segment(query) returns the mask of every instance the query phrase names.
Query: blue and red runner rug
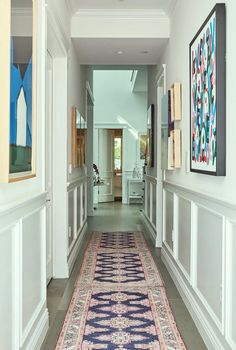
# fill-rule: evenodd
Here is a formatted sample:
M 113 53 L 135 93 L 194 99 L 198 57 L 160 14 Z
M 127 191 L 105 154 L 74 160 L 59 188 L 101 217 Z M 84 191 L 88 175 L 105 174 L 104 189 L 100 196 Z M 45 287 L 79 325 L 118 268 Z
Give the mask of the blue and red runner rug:
M 158 350 L 184 350 L 185 346 L 177 329 L 166 295 L 164 284 L 144 238 L 142 233 L 124 232 L 115 232 L 111 233 L 94 233 L 86 251 L 80 274 L 57 345 L 55 350 L 94 350 L 98 349 L 119 350 L 133 350 L 137 349 Z

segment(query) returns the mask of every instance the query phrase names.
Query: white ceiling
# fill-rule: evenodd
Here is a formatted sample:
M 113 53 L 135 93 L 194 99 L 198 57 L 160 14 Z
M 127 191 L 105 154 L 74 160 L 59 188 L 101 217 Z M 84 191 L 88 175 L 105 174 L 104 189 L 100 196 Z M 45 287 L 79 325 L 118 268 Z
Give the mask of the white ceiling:
M 137 10 L 141 9 L 150 10 L 150 9 L 161 10 L 167 14 L 171 12 L 177 0 L 68 0 L 72 8 L 75 12 L 79 10 L 96 10 L 94 9 L 103 10 L 103 9 L 116 10 L 116 9 L 123 10 L 135 9 Z
M 120 39 L 114 39 L 104 38 L 100 39 L 86 38 L 76 38 L 72 39 L 77 52 L 81 64 L 98 65 L 147 65 L 156 64 L 158 59 L 162 53 L 169 39 L 151 39 L 147 38 L 141 39 L 128 39 L 124 38 Z M 124 51 L 122 55 L 116 53 L 120 50 Z M 149 51 L 146 53 L 142 53 L 142 51 Z
M 165 16 L 167 19 L 173 10 L 177 0 L 67 0 L 73 13 L 77 13 L 77 17 L 74 16 L 75 21 L 79 21 L 79 15 L 82 15 L 82 19 L 85 23 L 82 30 L 86 32 L 86 25 L 90 29 L 96 26 L 99 18 L 106 14 L 105 20 L 100 24 L 102 29 L 106 28 L 107 23 L 110 19 L 115 28 L 115 23 L 121 26 L 127 23 L 127 19 L 120 20 L 118 13 L 122 14 L 124 18 L 126 14 L 130 15 L 127 18 L 132 14 L 133 23 L 129 23 L 132 29 L 140 19 L 140 25 L 146 25 L 144 32 L 148 28 L 154 27 L 152 33 L 156 33 L 156 37 L 146 35 L 128 35 L 124 36 L 123 26 L 120 31 L 120 36 L 114 35 L 113 39 L 109 33 L 109 27 L 106 35 L 100 37 L 92 34 L 85 36 L 84 32 L 80 35 L 72 35 L 74 45 L 78 54 L 78 57 L 81 64 L 98 65 L 149 65 L 156 64 L 163 53 L 168 41 L 165 35 L 157 37 L 157 33 L 159 29 L 158 25 Z M 116 51 L 123 51 L 123 55 L 118 55 Z M 83 17 L 84 12 L 88 18 L 87 21 Z M 162 18 L 158 17 L 158 13 L 161 14 Z M 146 19 L 150 16 L 150 21 Z M 156 15 L 155 19 L 151 17 Z M 156 20 L 157 26 L 154 25 Z M 97 17 L 93 14 L 97 13 Z M 87 23 L 90 19 L 90 24 Z M 108 21 L 107 17 L 110 17 Z M 142 52 L 147 51 L 147 53 Z

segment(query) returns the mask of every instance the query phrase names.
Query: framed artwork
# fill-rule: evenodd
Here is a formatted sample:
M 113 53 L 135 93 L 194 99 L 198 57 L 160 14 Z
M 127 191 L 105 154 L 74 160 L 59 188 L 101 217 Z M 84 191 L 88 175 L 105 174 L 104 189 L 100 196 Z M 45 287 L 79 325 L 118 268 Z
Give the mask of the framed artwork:
M 145 161 L 146 157 L 147 147 L 147 133 L 139 133 L 138 136 L 138 146 L 137 151 L 138 156 L 137 161 Z
M 211 12 L 199 30 L 190 44 L 190 114 L 191 118 L 190 127 L 191 138 L 190 143 L 191 150 L 190 167 L 192 172 L 218 176 L 226 176 L 226 62 L 225 58 L 226 54 L 226 25 L 225 4 L 217 4 Z
M 154 167 L 154 125 L 155 113 L 155 109 L 154 104 L 151 104 L 148 110 L 147 119 L 147 145 L 146 150 L 147 148 L 146 157 L 146 163 L 148 167 Z
M 72 107 L 72 164 L 73 168 L 76 168 L 81 167 L 85 165 L 86 141 L 86 133 L 87 125 L 85 120 L 79 112 L 79 111 L 76 107 Z
M 168 143 L 169 134 L 168 121 L 168 94 L 167 94 L 163 96 L 162 101 L 162 112 L 161 131 L 161 168 L 164 169 L 169 169 L 170 167 L 168 154 L 169 150 Z
M 181 167 L 181 130 L 175 127 L 175 122 L 173 122 L 171 116 L 172 116 L 171 111 L 171 90 L 168 90 L 167 94 L 163 96 L 162 101 L 162 111 L 161 134 L 161 156 L 162 154 L 161 165 L 162 169 L 169 170 L 173 170 Z
M 37 1 L 27 0 L 27 7 L 32 10 L 31 24 L 28 27 L 28 31 L 22 34 L 20 33 L 21 21 L 25 21 L 23 17 L 17 15 L 17 10 L 14 6 L 16 1 L 6 0 L 0 4 L 0 15 L 2 26 L 0 37 L 1 47 L 0 70 L 1 81 L 0 112 L 0 182 L 12 182 L 30 178 L 36 176 L 35 163 L 36 141 L 36 31 L 37 15 L 36 11 Z

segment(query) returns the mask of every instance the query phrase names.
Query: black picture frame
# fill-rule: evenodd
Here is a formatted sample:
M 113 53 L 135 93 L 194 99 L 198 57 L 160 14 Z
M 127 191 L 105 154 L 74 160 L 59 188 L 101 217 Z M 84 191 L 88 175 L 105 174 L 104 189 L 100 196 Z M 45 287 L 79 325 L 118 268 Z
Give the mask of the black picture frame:
M 224 3 L 219 3 L 214 7 L 194 37 L 189 46 L 189 59 L 190 69 L 189 73 L 190 89 L 190 171 L 197 173 L 216 176 L 226 176 L 226 9 Z M 197 61 L 193 61 L 193 51 L 197 44 L 203 38 L 204 30 L 206 30 L 205 35 L 206 41 L 208 36 L 207 28 L 213 29 L 207 24 L 213 23 L 213 18 L 215 22 L 215 46 L 214 59 L 215 57 L 214 66 L 215 79 L 211 76 L 210 84 L 215 81 L 214 87 L 210 86 L 211 89 L 206 89 L 206 83 L 203 90 L 208 92 L 203 98 L 197 99 L 193 86 L 194 74 L 196 78 L 196 62 Z M 197 118 L 200 114 L 199 107 L 202 109 L 207 100 L 209 108 L 209 101 L 215 101 L 215 106 L 210 110 L 215 111 L 215 120 L 212 129 L 210 124 L 212 119 L 214 120 L 214 113 L 209 113 L 205 119 Z M 209 141 L 209 137 L 214 140 L 210 145 L 210 142 L 206 153 L 206 148 L 202 152 L 196 153 L 196 147 L 198 150 L 202 143 Z M 193 103 L 194 97 L 198 102 L 198 107 L 193 114 L 193 106 L 197 107 Z M 196 141 L 196 137 L 197 131 L 200 135 L 199 142 Z M 213 152 L 213 157 L 206 158 L 206 154 L 209 156 L 209 152 Z M 203 60 L 197 60 L 204 64 Z M 208 72 L 204 72 L 204 78 Z M 200 154 L 200 162 L 198 158 Z M 200 64 L 200 69 L 203 69 Z M 207 160 L 202 162 L 202 159 Z M 195 118 L 193 116 L 195 112 Z M 213 139 L 211 135 L 214 135 Z
M 154 133 L 155 113 L 155 108 L 154 104 L 151 104 L 148 109 L 147 116 L 147 146 L 146 163 L 149 168 L 154 167 L 154 137 L 155 137 Z

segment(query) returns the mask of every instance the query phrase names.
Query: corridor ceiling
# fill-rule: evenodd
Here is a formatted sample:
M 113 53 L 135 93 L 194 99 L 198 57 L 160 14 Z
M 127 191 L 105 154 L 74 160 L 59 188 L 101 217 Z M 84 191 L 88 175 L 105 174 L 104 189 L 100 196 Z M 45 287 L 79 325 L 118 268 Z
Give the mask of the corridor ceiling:
M 86 9 L 100 9 L 98 10 L 107 9 L 119 10 L 132 9 L 136 10 L 138 9 L 151 10 L 149 9 L 162 10 L 165 14 L 169 14 L 172 10 L 176 0 L 69 0 L 71 7 L 75 12 L 79 10 Z
M 169 17 L 172 13 L 177 0 L 67 0 L 72 15 L 71 30 L 71 36 L 81 64 L 100 65 L 146 65 L 157 64 L 158 60 L 162 54 L 168 42 L 170 33 L 170 21 Z

